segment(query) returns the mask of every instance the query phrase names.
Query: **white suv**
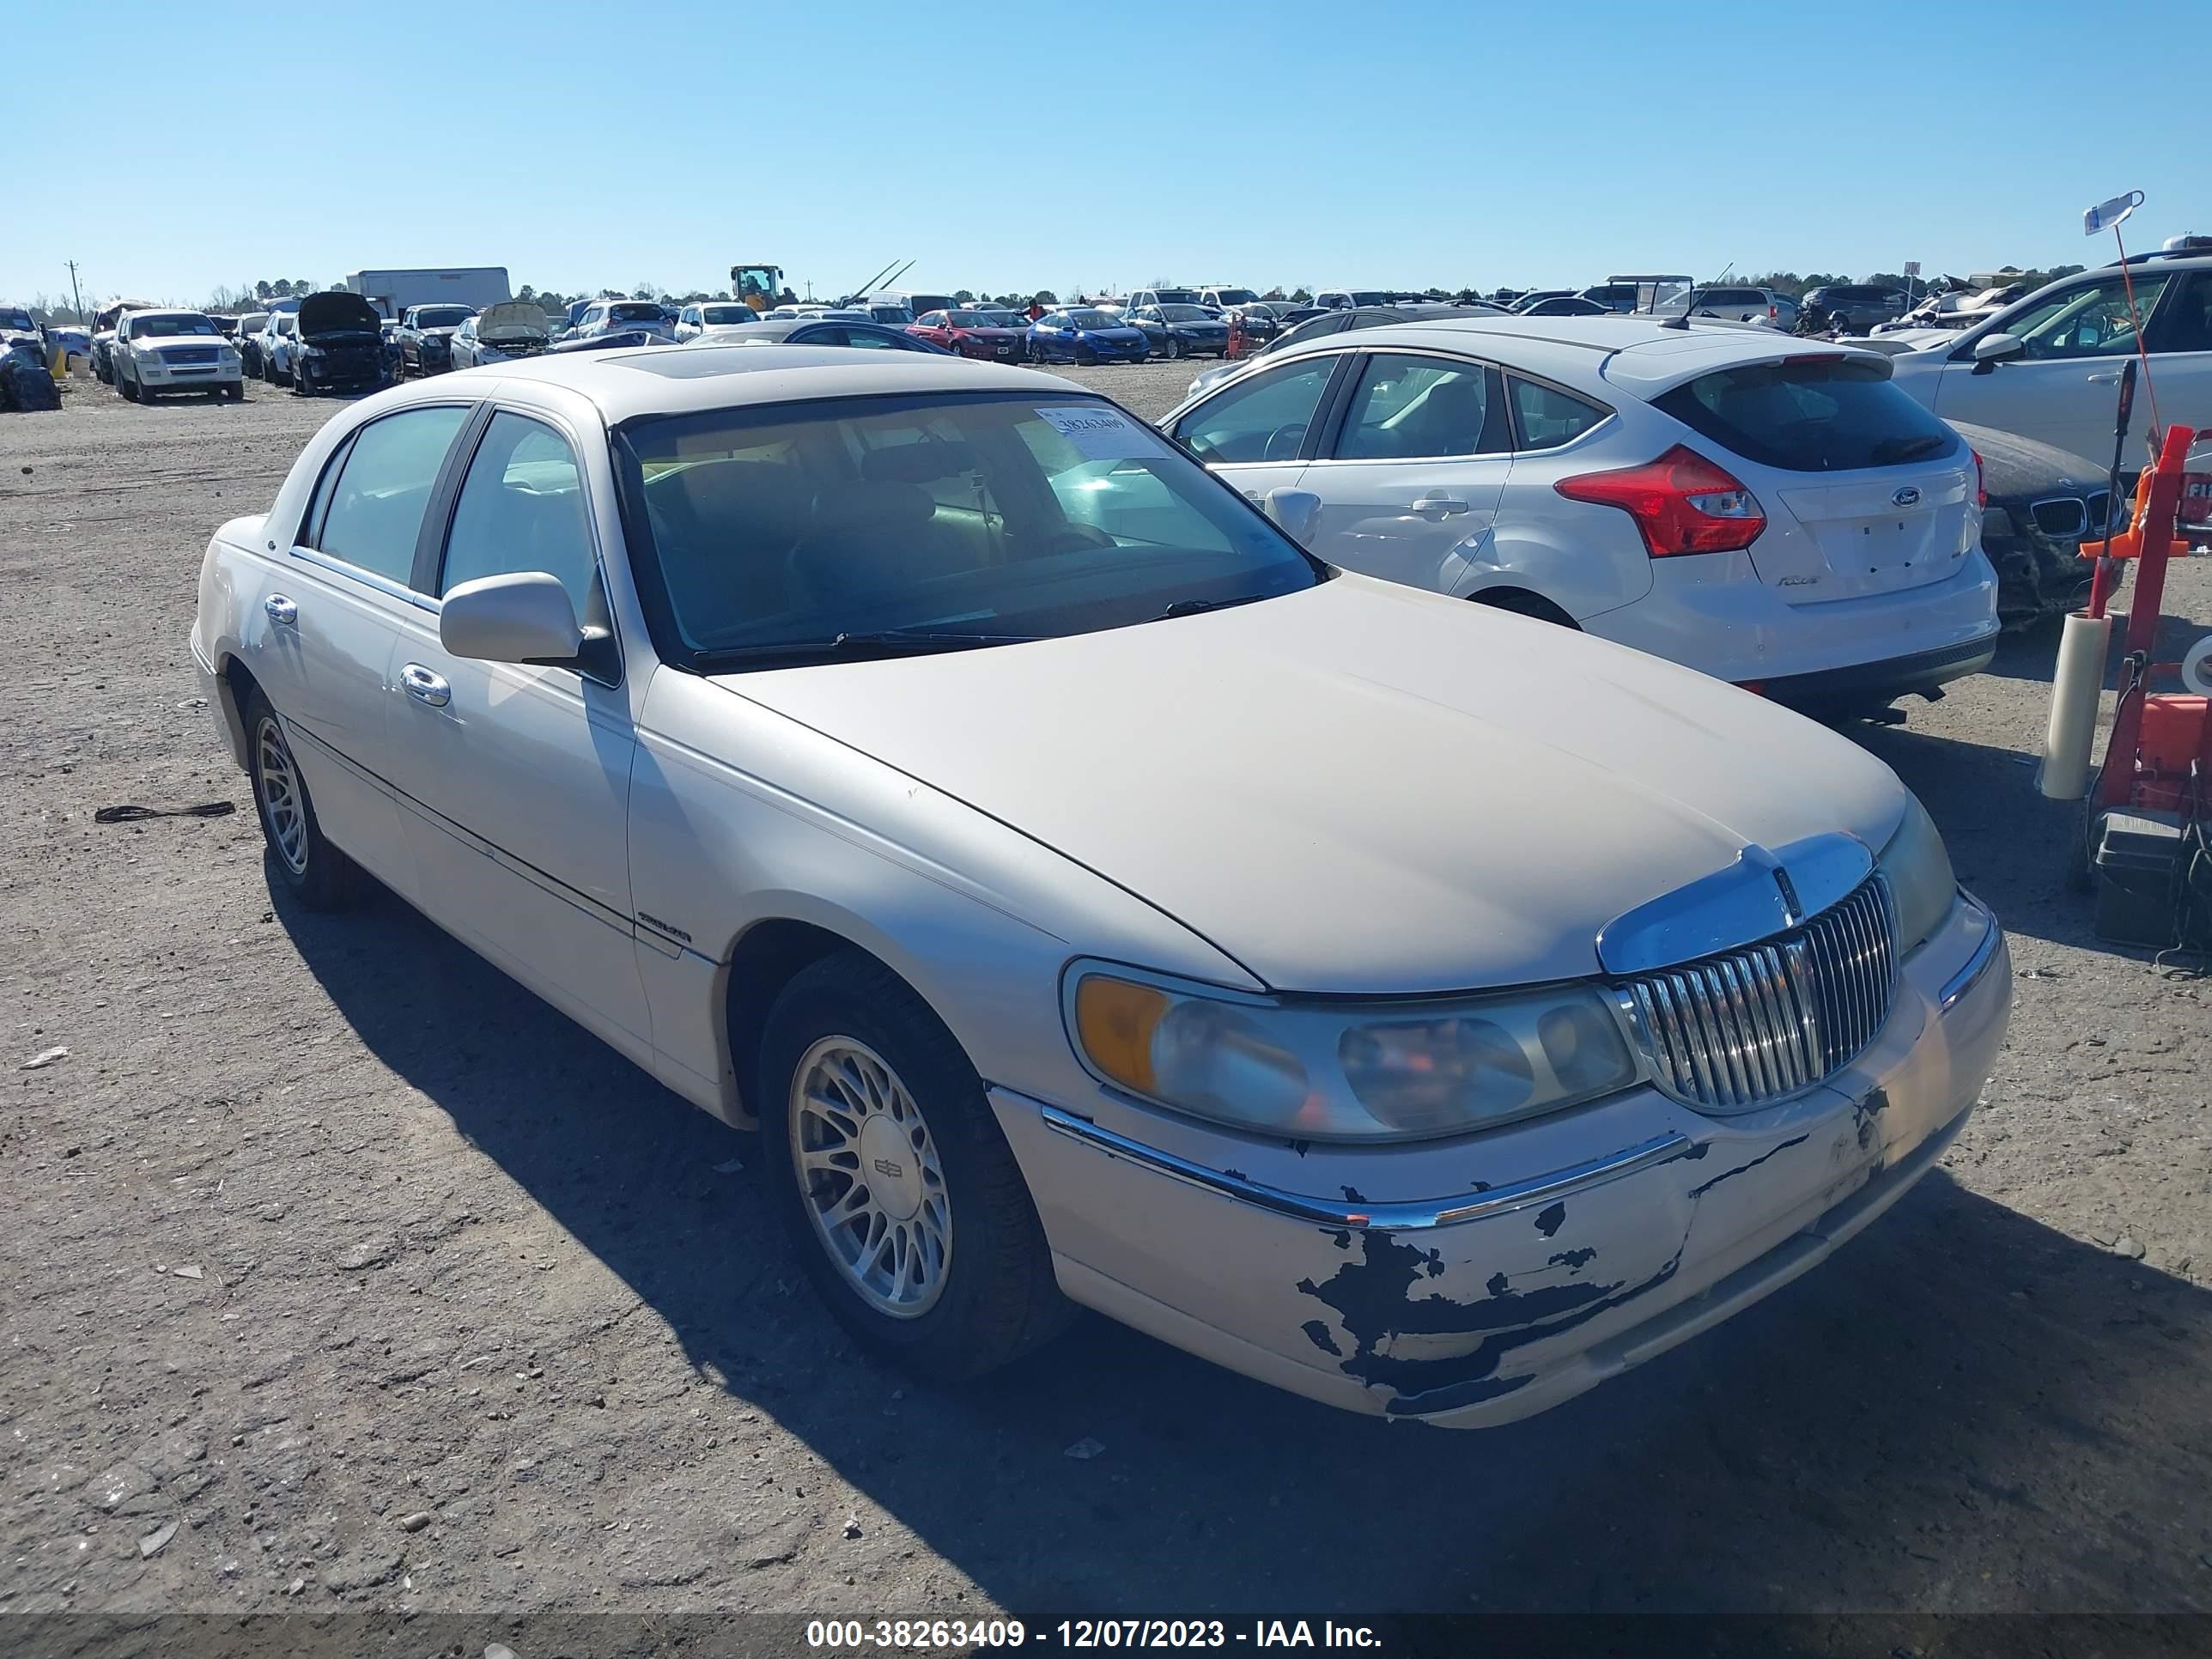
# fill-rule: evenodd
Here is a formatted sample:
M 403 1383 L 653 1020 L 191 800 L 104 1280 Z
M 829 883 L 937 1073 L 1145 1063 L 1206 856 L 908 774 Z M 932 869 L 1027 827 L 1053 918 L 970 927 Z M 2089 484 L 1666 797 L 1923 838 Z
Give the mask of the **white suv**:
M 168 310 L 125 312 L 118 319 L 111 361 L 115 384 L 123 398 L 148 403 L 166 393 L 198 392 L 236 402 L 244 397 L 240 354 L 210 317 L 198 312 Z
M 1342 567 L 1577 627 L 1800 704 L 1865 711 L 1984 667 L 1996 649 L 1997 578 L 1980 548 L 1979 459 L 1954 431 L 1890 386 L 1883 356 L 1726 324 L 1675 328 L 1640 318 L 1551 319 L 1485 316 L 1344 332 L 1289 349 L 1188 401 L 1160 423 L 1169 435 L 1255 501 L 1285 488 L 1320 497 L 1309 547 Z
M 2094 458 L 2111 454 L 2121 368 L 2137 349 L 2136 323 L 2140 319 L 2155 398 L 2138 388 L 2129 465 L 2140 465 L 2154 416 L 2199 429 L 2212 426 L 2212 237 L 2179 237 L 2162 252 L 2061 278 L 1964 331 L 1896 331 L 1877 337 L 1876 348 L 1893 351 L 1894 383 L 1947 420 L 1983 424 Z

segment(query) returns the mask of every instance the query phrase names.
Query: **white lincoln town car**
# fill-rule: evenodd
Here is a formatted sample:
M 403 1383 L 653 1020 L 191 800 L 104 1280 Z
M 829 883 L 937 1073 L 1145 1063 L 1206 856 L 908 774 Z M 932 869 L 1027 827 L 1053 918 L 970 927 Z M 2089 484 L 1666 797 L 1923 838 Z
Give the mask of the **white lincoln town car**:
M 1714 1324 L 1809 1268 L 1900 1198 L 1960 1131 L 2003 1038 L 2011 986 L 2001 929 L 1956 882 L 1936 826 L 1887 769 L 1843 738 L 1741 690 L 1618 645 L 1328 567 L 1295 544 L 1314 499 L 1283 492 L 1263 512 L 1113 404 L 1047 374 L 925 356 L 707 347 L 548 358 L 404 385 L 344 409 L 307 445 L 266 513 L 224 524 L 206 549 L 192 647 L 265 830 L 271 876 L 300 906 L 339 907 L 380 883 L 698 1106 L 762 1134 L 765 1191 L 823 1295 L 851 1331 L 938 1377 L 977 1374 L 1045 1340 L 1082 1304 L 1253 1377 L 1349 1409 L 1476 1426 L 1539 1412 Z

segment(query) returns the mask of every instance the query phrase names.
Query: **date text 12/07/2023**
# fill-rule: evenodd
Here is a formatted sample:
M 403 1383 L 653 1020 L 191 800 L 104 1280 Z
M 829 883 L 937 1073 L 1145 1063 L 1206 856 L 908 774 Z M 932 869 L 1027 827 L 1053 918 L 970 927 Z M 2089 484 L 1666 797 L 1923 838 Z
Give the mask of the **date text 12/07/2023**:
M 1067 1649 L 1222 1649 L 1228 1648 L 1376 1650 L 1382 1644 L 1371 1626 L 1301 1620 L 1256 1620 L 1248 1625 L 1217 1620 L 1081 1619 L 1033 1626 L 1018 1620 L 834 1620 L 809 1621 L 805 1636 L 810 1650 L 828 1654 L 1057 1646 Z

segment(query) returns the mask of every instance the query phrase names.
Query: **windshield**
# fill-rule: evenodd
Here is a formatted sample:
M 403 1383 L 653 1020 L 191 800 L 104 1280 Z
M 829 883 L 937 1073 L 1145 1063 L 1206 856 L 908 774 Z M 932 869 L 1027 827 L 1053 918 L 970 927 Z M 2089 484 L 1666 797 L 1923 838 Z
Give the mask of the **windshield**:
M 1238 288 L 1213 289 L 1216 300 L 1223 306 L 1241 305 L 1249 303 L 1258 298 L 1255 291 Z
M 415 314 L 415 326 L 421 328 L 456 327 L 474 313 L 470 307 L 460 306 L 441 306 L 419 308 Z
M 1027 329 L 1030 319 L 1016 311 L 995 309 L 978 313 L 985 319 L 987 326 Z
M 641 322 L 660 322 L 665 320 L 662 307 L 655 303 L 638 301 L 611 305 L 608 313 L 610 320 L 629 323 Z
M 702 307 L 701 314 L 703 324 L 709 325 L 744 325 L 755 320 L 758 314 L 750 306 L 738 303 Z
M 1214 313 L 1199 306 L 1185 304 L 1167 304 L 1157 307 L 1159 315 L 1164 320 L 1171 322 L 1188 322 L 1215 320 Z
M 634 519 L 647 530 L 637 571 L 663 657 L 709 672 L 758 657 L 832 655 L 838 635 L 898 631 L 955 637 L 1060 637 L 1158 619 L 1170 605 L 1260 599 L 1312 586 L 1325 574 L 1262 516 L 1137 420 L 1104 401 L 1066 396 L 950 395 L 939 393 L 732 410 L 634 421 L 620 428 L 617 447 Z
M 14 308 L 0 308 L 0 327 L 27 331 L 35 331 L 36 325 L 27 312 Z
M 1080 310 L 1068 313 L 1068 325 L 1081 330 L 1103 330 L 1132 326 L 1125 319 L 1112 313 L 1094 310 Z
M 134 337 L 187 335 L 216 336 L 220 331 L 210 318 L 197 313 L 152 313 L 135 315 L 131 321 L 131 332 Z

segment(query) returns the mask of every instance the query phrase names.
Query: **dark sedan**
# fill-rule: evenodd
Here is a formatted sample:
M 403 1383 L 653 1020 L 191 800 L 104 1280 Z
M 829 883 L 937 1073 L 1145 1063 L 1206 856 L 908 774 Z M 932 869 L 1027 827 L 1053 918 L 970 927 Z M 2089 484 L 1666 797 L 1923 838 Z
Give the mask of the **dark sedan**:
M 687 343 L 691 346 L 716 345 L 805 345 L 902 350 L 935 355 L 954 355 L 942 347 L 906 333 L 904 330 L 854 319 L 821 318 L 774 319 L 732 327 L 705 330 Z
M 1227 356 L 1230 324 L 1217 312 L 1194 304 L 1169 303 L 1143 307 L 1124 315 L 1124 320 L 1133 324 L 1145 333 L 1152 353 L 1173 359 L 1198 355 Z
M 2094 461 L 2032 440 L 1981 426 L 1952 422 L 1979 458 L 1986 500 L 1982 533 L 1982 548 L 1999 576 L 1998 616 L 2007 629 L 2022 629 L 2082 605 L 2095 563 L 2079 556 L 2080 543 L 2102 536 L 2117 507 L 2106 487 L 2106 471 Z M 2121 501 L 2116 510 L 2124 526 L 2128 505 Z
M 429 304 L 407 307 L 402 313 L 397 332 L 401 373 L 428 374 L 443 372 L 453 366 L 451 342 L 455 331 L 477 312 L 472 307 L 453 304 Z
M 1030 360 L 1038 362 L 1068 362 L 1083 364 L 1107 362 L 1146 362 L 1152 353 L 1146 332 L 1117 314 L 1086 307 L 1049 312 L 1038 319 L 1029 331 Z

